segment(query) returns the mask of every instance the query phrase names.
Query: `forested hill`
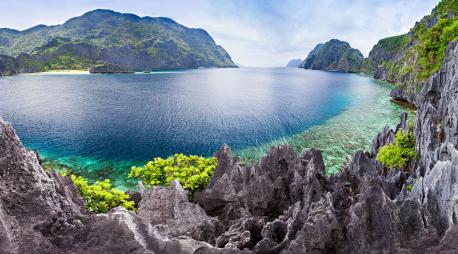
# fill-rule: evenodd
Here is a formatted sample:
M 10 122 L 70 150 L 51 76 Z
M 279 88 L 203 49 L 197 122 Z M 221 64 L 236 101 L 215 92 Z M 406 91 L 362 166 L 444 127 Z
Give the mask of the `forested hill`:
M 360 51 L 356 49 L 352 48 L 348 42 L 342 41 L 336 39 L 332 39 L 327 42 L 318 44 L 314 48 L 303 62 L 301 66 L 306 69 L 325 70 L 332 71 L 355 72 L 360 72 L 361 65 L 363 61 L 364 57 Z
M 162 17 L 140 17 L 133 14 L 125 14 L 107 10 L 94 10 L 79 17 L 73 18 L 61 25 L 51 26 L 40 25 L 23 31 L 8 29 L 0 29 L 0 54 L 17 57 L 19 72 L 25 72 L 44 71 L 54 69 L 86 69 L 98 65 L 114 65 L 123 67 L 133 70 L 142 70 L 211 67 L 236 67 L 228 53 L 221 46 L 217 45 L 210 35 L 205 30 L 185 27 L 171 19 Z

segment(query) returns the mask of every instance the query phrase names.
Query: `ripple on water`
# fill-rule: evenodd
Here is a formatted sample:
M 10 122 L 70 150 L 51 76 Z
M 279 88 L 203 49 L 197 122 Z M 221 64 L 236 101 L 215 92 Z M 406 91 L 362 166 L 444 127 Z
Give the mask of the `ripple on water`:
M 400 107 L 389 100 L 390 85 L 357 75 L 303 70 L 291 68 L 267 69 L 213 69 L 151 75 L 22 75 L 0 80 L 0 115 L 11 122 L 26 146 L 39 149 L 47 167 L 63 170 L 69 168 L 92 181 L 109 177 L 115 186 L 125 189 L 135 185 L 135 181 L 126 177 L 132 165 L 141 165 L 156 156 L 166 157 L 176 153 L 192 154 L 209 156 L 224 143 L 230 144 L 235 154 L 246 160 L 257 159 L 266 153 L 272 145 L 289 144 L 299 153 L 306 148 L 322 149 L 327 170 L 331 174 L 339 170 L 346 159 L 357 149 L 369 150 L 373 137 L 386 125 L 394 126 L 398 122 Z

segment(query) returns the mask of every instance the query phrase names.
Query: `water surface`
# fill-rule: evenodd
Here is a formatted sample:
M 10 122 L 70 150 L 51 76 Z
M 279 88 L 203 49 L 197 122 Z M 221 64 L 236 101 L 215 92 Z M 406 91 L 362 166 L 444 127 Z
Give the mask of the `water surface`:
M 307 147 L 316 147 L 324 150 L 326 163 L 330 171 L 335 171 L 354 150 L 368 147 L 373 136 L 386 124 L 394 124 L 398 119 L 399 107 L 389 101 L 388 95 L 390 87 L 383 83 L 359 75 L 316 71 L 290 68 L 241 68 L 237 69 L 213 69 L 154 73 L 141 75 L 81 75 L 59 74 L 22 75 L 0 79 L 0 115 L 13 125 L 24 144 L 30 148 L 38 149 L 42 155 L 74 167 L 77 172 L 92 179 L 110 177 L 119 186 L 124 185 L 125 177 L 131 165 L 139 165 L 157 156 L 166 157 L 176 153 L 210 156 L 224 143 L 230 145 L 234 151 L 245 159 L 259 158 L 272 144 L 290 143 L 298 152 Z

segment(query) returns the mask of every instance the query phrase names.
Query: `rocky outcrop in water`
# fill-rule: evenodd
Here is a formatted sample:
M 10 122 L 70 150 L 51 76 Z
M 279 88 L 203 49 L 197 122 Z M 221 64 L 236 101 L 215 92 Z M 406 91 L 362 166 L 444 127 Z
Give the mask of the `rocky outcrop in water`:
M 302 60 L 300 59 L 294 59 L 290 60 L 287 64 L 286 67 L 291 68 L 296 68 L 300 67 L 301 63 L 302 65 Z
M 323 70 L 331 71 L 354 72 L 360 72 L 362 63 L 364 58 L 362 54 L 359 50 L 352 48 L 348 42 L 342 41 L 335 39 L 333 39 L 323 44 L 321 42 L 312 50 L 304 61 L 301 65 L 301 67 L 306 69 Z

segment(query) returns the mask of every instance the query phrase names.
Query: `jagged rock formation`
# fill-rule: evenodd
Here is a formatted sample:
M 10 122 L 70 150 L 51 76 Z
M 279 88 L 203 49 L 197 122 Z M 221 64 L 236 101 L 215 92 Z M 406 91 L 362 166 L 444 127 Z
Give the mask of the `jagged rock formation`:
M 198 250 L 202 253 L 214 253 L 210 244 L 185 237 L 175 238 L 161 237 L 160 228 L 153 228 L 149 221 L 122 208 L 116 208 L 106 214 L 94 215 L 89 214 L 85 211 L 84 202 L 69 177 L 63 177 L 54 172 L 45 172 L 39 164 L 37 156 L 34 152 L 26 150 L 22 145 L 11 126 L 0 119 L 0 252 L 5 254 L 28 253 L 143 253 L 194 253 Z M 223 253 L 234 253 L 234 250 L 227 250 Z
M 287 64 L 286 67 L 291 68 L 296 68 L 300 67 L 301 63 L 302 65 L 302 60 L 300 59 L 294 59 L 290 60 Z
M 221 46 L 217 45 L 209 34 L 202 29 L 195 29 L 186 27 L 168 18 L 139 17 L 133 14 L 125 14 L 107 10 L 95 10 L 78 17 L 72 18 L 61 25 L 53 26 L 40 25 L 23 31 L 8 29 L 0 29 L 0 53 L 16 57 L 20 65 L 20 72 L 28 72 L 69 69 L 87 70 L 91 67 L 101 65 L 115 65 L 125 67 L 131 70 L 143 70 L 189 68 L 210 67 L 236 67 L 228 53 Z
M 83 203 L 70 179 L 51 172 L 44 172 L 38 162 L 36 154 L 23 148 L 11 127 L 0 120 L 0 245 L 5 253 L 147 253 L 363 253 L 371 252 L 412 253 L 420 251 L 453 253 L 458 250 L 456 221 L 458 186 L 458 152 L 451 143 L 435 152 L 444 156 L 430 170 L 413 180 L 413 190 L 409 193 L 403 186 L 407 180 L 404 172 L 391 172 L 386 177 L 382 175 L 370 153 L 357 152 L 342 172 L 330 177 L 326 176 L 321 151 L 307 150 L 299 157 L 287 146 L 273 148 L 259 163 L 241 165 L 238 159 L 231 156 L 230 148 L 225 146 L 216 154 L 219 162 L 208 188 L 194 196 L 195 204 L 188 201 L 186 193 L 178 182 L 173 182 L 170 188 L 159 187 L 143 191 L 137 215 L 118 207 L 107 214 L 91 215 L 84 210 Z M 386 129 L 374 141 L 375 149 L 392 140 L 393 130 Z M 397 128 L 405 128 L 405 115 Z
M 315 46 L 301 65 L 301 67 L 306 69 L 323 70 L 333 71 L 352 72 L 360 72 L 362 63 L 364 58 L 362 54 L 359 50 L 352 48 L 348 42 L 342 41 L 336 39 L 332 39 L 324 44 L 321 43 Z

